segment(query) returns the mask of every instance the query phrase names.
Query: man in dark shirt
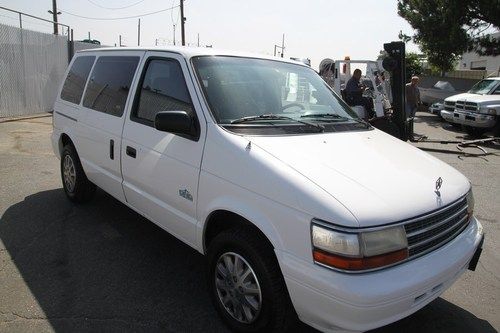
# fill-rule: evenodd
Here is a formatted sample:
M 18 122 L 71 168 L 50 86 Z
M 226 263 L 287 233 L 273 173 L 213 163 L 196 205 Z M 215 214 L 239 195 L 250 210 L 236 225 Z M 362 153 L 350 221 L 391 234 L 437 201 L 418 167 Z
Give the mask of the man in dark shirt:
M 359 105 L 364 107 L 367 113 L 369 119 L 375 115 L 373 109 L 373 101 L 371 98 L 362 96 L 364 89 L 360 82 L 361 74 L 362 74 L 360 69 L 355 69 L 352 76 L 348 81 L 345 88 L 346 102 L 351 106 L 357 106 Z

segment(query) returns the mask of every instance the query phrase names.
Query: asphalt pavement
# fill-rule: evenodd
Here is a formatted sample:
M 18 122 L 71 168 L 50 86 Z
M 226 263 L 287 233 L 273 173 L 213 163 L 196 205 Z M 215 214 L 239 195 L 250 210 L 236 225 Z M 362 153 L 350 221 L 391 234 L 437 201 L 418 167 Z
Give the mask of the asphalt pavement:
M 226 332 L 210 302 L 204 279 L 204 257 L 100 190 L 90 204 L 74 205 L 65 198 L 59 175 L 59 162 L 54 156 L 50 145 L 51 117 L 0 122 L 0 332 L 85 332 L 89 331 L 124 332 Z M 471 180 L 476 200 L 476 216 L 482 221 L 486 234 L 485 248 L 476 271 L 466 273 L 438 299 L 408 318 L 377 330 L 376 332 L 495 332 L 500 328 L 500 260 L 499 248 L 500 147 L 491 144 L 485 145 L 488 155 L 475 148 L 468 148 L 462 154 L 454 144 L 426 143 L 413 143 L 448 163 L 462 172 Z M 418 134 L 441 140 L 468 140 L 465 134 L 444 123 L 436 116 L 425 113 L 418 113 L 415 127 Z M 295 332 L 316 332 L 305 325 L 297 324 Z

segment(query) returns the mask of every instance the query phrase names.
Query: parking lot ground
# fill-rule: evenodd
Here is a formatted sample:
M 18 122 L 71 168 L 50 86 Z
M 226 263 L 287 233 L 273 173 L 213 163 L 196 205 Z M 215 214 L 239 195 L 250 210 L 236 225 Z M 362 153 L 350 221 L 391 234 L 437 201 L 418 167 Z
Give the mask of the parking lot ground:
M 74 205 L 65 198 L 59 175 L 59 162 L 54 156 L 50 145 L 51 117 L 0 123 L 0 332 L 134 331 L 161 332 L 226 332 L 210 303 L 204 280 L 204 257 L 143 218 L 102 191 L 98 191 L 95 199 L 84 205 Z M 476 200 L 476 216 L 482 221 L 486 234 L 485 247 L 476 272 L 467 272 L 439 298 L 410 317 L 375 331 L 377 332 L 495 332 L 500 328 L 500 247 L 499 242 L 500 148 L 493 145 L 485 146 L 491 154 L 484 156 L 469 156 L 458 154 L 455 145 L 416 143 L 422 148 L 458 169 L 471 180 Z M 415 127 L 417 133 L 426 135 L 430 138 L 448 139 L 467 138 L 464 134 L 443 123 L 437 116 L 419 112 Z M 315 332 L 300 323 L 295 330 L 299 332 Z M 475 153 L 480 152 L 469 147 L 468 152 Z

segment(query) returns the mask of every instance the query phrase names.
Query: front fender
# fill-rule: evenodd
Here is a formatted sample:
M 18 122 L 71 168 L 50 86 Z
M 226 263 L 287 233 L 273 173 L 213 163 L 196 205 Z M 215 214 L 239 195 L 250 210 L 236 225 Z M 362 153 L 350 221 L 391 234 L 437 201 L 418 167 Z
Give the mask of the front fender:
M 201 253 L 205 253 L 203 242 L 207 222 L 211 213 L 218 210 L 225 210 L 239 215 L 255 225 L 269 240 L 276 250 L 285 250 L 304 259 L 311 259 L 310 228 L 311 216 L 292 207 L 284 205 L 273 200 L 262 196 L 202 170 L 200 177 L 198 211 L 197 238 L 197 247 Z

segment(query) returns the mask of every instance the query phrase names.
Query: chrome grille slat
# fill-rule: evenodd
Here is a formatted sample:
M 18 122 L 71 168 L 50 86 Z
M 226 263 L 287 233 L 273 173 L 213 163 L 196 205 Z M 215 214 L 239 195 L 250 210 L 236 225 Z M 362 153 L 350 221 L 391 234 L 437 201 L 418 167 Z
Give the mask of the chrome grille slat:
M 460 214 L 465 212 L 468 206 L 464 206 L 466 207 L 463 207 L 458 211 L 454 213 L 454 214 L 439 222 L 434 224 L 432 224 L 428 227 L 420 229 L 417 230 L 409 233 L 407 233 L 407 237 L 409 238 L 414 236 L 436 228 L 448 222 L 452 219 L 460 215 Z
M 434 245 L 434 244 L 425 249 L 421 249 L 418 253 L 414 253 L 413 254 L 411 250 L 409 255 L 411 259 L 419 256 L 421 256 L 432 251 L 433 250 L 438 248 L 444 245 L 455 238 L 456 237 L 468 226 L 468 220 L 467 223 L 465 223 L 455 232 L 447 238 L 441 241 Z
M 467 211 L 468 207 L 466 197 L 462 198 L 451 204 L 441 209 L 410 220 L 403 224 L 407 235 L 409 255 L 409 259 L 420 256 L 432 250 L 440 247 L 447 243 L 457 236 L 461 231 L 465 229 L 469 222 L 469 217 Z
M 448 233 L 450 233 L 450 230 L 452 230 L 461 225 L 465 222 L 468 217 L 467 215 L 463 217 L 462 218 L 458 223 L 454 224 L 451 228 L 447 229 L 444 230 L 430 237 L 424 239 L 420 241 L 416 242 L 409 246 L 408 247 L 409 250 L 420 246 L 430 242 L 441 237 L 442 236 Z
M 417 229 L 423 228 L 429 224 L 433 224 L 431 219 L 437 219 L 442 217 L 448 215 L 450 211 L 455 210 L 459 210 L 462 205 L 466 205 L 466 201 L 465 197 L 447 206 L 442 209 L 424 215 L 418 218 L 416 218 L 406 221 L 405 225 L 405 229 L 407 233 Z

